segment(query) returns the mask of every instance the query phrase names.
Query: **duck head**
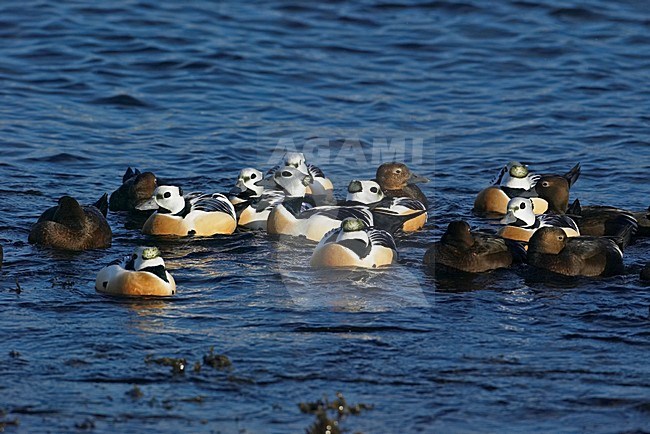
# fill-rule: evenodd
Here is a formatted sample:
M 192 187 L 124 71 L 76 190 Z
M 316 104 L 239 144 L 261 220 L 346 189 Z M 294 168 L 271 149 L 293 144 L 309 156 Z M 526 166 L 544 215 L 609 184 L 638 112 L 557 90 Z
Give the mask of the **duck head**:
M 292 167 L 298 170 L 304 174 L 308 174 L 308 170 L 304 154 L 299 152 L 286 152 L 283 158 L 283 163 L 284 167 Z
M 474 243 L 474 239 L 471 233 L 470 225 L 464 221 L 454 221 L 449 224 L 447 230 L 440 240 L 444 244 L 448 244 L 463 247 L 471 247 Z
M 424 183 L 430 180 L 426 178 L 412 173 L 408 167 L 403 163 L 390 162 L 380 165 L 376 173 L 376 180 L 383 190 L 398 190 L 403 189 L 407 184 Z
M 569 195 L 569 182 L 565 177 L 556 175 L 549 175 L 540 177 L 535 187 L 537 195 L 548 202 L 548 212 L 560 214 L 565 214 L 568 207 Z
M 565 233 L 561 228 L 555 227 L 542 227 L 536 231 L 529 240 L 528 249 L 528 253 L 558 254 L 563 250 L 567 242 L 567 237 Z
M 245 191 L 250 190 L 254 192 L 256 196 L 261 195 L 265 187 L 256 183 L 263 179 L 263 173 L 255 168 L 245 168 L 240 171 L 236 184 L 234 188 L 230 192 L 231 195 L 235 195 Z
M 531 200 L 527 198 L 516 197 L 509 200 L 507 207 L 507 212 L 504 218 L 499 222 L 502 224 L 513 224 L 517 226 L 531 226 L 535 224 L 536 218 L 533 209 L 533 204 Z
M 148 201 L 143 203 L 135 209 L 142 210 L 158 209 L 158 212 L 176 214 L 182 211 L 185 207 L 185 200 L 183 196 L 183 192 L 180 187 L 166 185 L 155 188 L 153 196 Z
M 358 202 L 366 204 L 370 204 L 378 202 L 384 198 L 384 194 L 379 184 L 374 181 L 365 181 L 353 180 L 348 187 L 348 193 L 346 199 L 348 201 Z
M 164 262 L 157 247 L 137 247 L 131 257 L 132 262 L 133 260 L 133 266 L 134 270 L 139 271 L 149 267 L 164 266 Z
M 286 196 L 291 197 L 303 197 L 306 193 L 306 187 L 314 182 L 312 175 L 306 175 L 294 167 L 285 167 L 277 170 L 272 177 L 272 181 L 284 191 Z M 268 183 L 268 180 L 258 182 L 258 185 L 264 185 Z

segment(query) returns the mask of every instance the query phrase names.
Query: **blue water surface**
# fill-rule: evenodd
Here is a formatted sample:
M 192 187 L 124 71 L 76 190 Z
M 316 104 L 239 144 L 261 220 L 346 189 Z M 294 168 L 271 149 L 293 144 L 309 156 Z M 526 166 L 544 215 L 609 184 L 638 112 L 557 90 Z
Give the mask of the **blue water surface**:
M 363 0 L 349 3 L 276 1 L 168 2 L 129 0 L 102 2 L 29 1 L 0 3 L 0 242 L 5 250 L 0 289 L 0 422 L 17 420 L 6 432 L 228 432 L 273 433 L 304 432 L 314 418 L 299 411 L 298 404 L 343 392 L 349 402 L 373 404 L 375 408 L 343 421 L 349 432 L 646 432 L 650 426 L 649 289 L 638 280 L 639 268 L 649 260 L 650 240 L 640 240 L 626 251 L 627 275 L 604 279 L 548 280 L 523 267 L 476 277 L 434 280 L 420 265 L 425 251 L 452 219 L 464 218 L 476 227 L 495 229 L 494 223 L 471 216 L 473 197 L 507 160 L 521 159 L 537 171 L 562 173 L 580 161 L 584 171 L 571 193 L 585 204 L 609 204 L 639 210 L 649 207 L 650 5 L 641 1 L 475 1 Z M 88 204 L 118 187 L 127 166 L 151 171 L 189 191 L 228 191 L 242 167 L 270 168 L 287 148 L 301 150 L 332 179 L 341 198 L 351 178 L 372 178 L 379 163 L 397 158 L 433 181 L 421 187 L 433 203 L 425 230 L 398 240 L 401 261 L 391 269 L 329 273 L 309 269 L 310 244 L 245 233 L 203 239 L 155 240 L 129 228 L 124 214 L 108 214 L 115 237 L 111 249 L 66 254 L 27 244 L 28 231 L 41 212 L 67 193 Z M 172 300 L 121 300 L 96 294 L 93 283 L 98 269 L 144 244 L 158 244 L 180 290 Z M 229 369 L 191 369 L 211 348 L 233 361 Z M 187 372 L 175 375 L 169 367 L 145 362 L 146 356 L 186 358 Z

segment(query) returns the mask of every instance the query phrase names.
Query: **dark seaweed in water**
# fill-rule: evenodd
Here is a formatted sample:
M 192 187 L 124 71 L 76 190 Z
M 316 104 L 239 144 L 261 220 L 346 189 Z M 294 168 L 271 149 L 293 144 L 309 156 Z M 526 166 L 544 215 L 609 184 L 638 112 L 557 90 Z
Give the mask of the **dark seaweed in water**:
M 646 2 L 591 0 L 568 3 L 555 0 L 482 2 L 360 0 L 353 2 L 153 2 L 149 1 L 75 2 L 0 2 L 0 120 L 0 244 L 5 252 L 0 276 L 0 363 L 3 421 L 20 420 L 19 432 L 70 432 L 92 419 L 95 432 L 302 432 L 312 421 L 295 404 L 342 391 L 351 402 L 371 402 L 376 408 L 344 421 L 352 429 L 366 432 L 647 431 L 650 396 L 648 352 L 648 286 L 638 276 L 649 259 L 650 239 L 640 239 L 625 250 L 626 275 L 604 279 L 559 280 L 533 275 L 526 266 L 465 278 L 428 276 L 420 263 L 426 250 L 452 220 L 467 219 L 477 229 L 497 229 L 493 222 L 470 216 L 474 197 L 510 159 L 526 161 L 539 173 L 564 173 L 579 161 L 583 173 L 570 192 L 586 206 L 603 204 L 641 211 L 648 209 L 648 155 L 650 15 Z M 420 187 L 435 206 L 425 230 L 397 239 L 401 262 L 386 270 L 317 272 L 308 267 L 312 245 L 250 233 L 204 239 L 156 239 L 140 235 L 137 222 L 115 212 L 107 215 L 115 236 L 110 250 L 64 253 L 27 244 L 27 234 L 40 214 L 66 193 L 87 204 L 119 186 L 126 167 L 141 167 L 189 191 L 228 192 L 241 168 L 251 166 L 266 172 L 291 147 L 301 150 L 331 178 L 341 199 L 351 179 L 371 179 L 381 161 L 400 160 L 433 181 Z M 121 300 L 95 293 L 95 274 L 112 260 L 151 243 L 159 247 L 179 290 L 172 300 Z M 193 369 L 212 345 L 234 362 L 236 370 Z M 142 362 L 148 354 L 185 358 L 192 368 L 173 375 L 170 367 Z M 136 384 L 145 395 L 139 400 L 126 395 Z
M 336 393 L 336 399 L 329 401 L 327 397 L 313 402 L 298 403 L 301 413 L 314 414 L 316 419 L 312 425 L 307 428 L 307 434 L 321 434 L 325 433 L 334 434 L 339 434 L 350 431 L 341 427 L 343 420 L 350 415 L 359 415 L 362 411 L 372 409 L 373 405 L 363 404 L 349 405 L 342 393 Z

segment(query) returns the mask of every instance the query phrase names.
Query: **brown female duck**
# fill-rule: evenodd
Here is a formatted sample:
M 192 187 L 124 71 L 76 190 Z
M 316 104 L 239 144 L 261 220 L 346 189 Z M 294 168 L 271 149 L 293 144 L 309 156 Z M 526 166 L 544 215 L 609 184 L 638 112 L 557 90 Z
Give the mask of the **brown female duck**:
M 410 170 L 404 163 L 391 162 L 380 165 L 376 172 L 376 181 L 380 186 L 386 197 L 407 197 L 418 200 L 428 209 L 428 199 L 415 183 L 425 183 L 429 181 L 427 178 L 414 174 Z
M 515 263 L 524 261 L 526 254 L 524 247 L 520 243 L 505 239 L 499 236 L 480 233 L 472 233 L 469 224 L 464 221 L 455 221 L 450 223 L 440 241 L 434 243 L 425 254 L 424 263 L 431 271 L 435 268 L 446 270 L 455 270 L 474 273 L 484 272 L 500 268 L 506 268 Z
M 62 196 L 59 200 L 57 206 L 49 208 L 42 214 L 37 222 L 31 229 L 28 240 L 30 243 L 48 246 L 58 249 L 78 251 L 99 248 L 106 248 L 111 245 L 112 237 L 112 232 L 108 223 L 105 218 L 108 207 L 107 195 L 105 193 L 100 200 L 91 206 L 82 206 L 73 198 L 69 196 Z
M 608 276 L 624 273 L 622 249 L 611 239 L 603 237 L 568 237 L 561 228 L 553 227 L 543 227 L 536 231 L 529 240 L 528 251 L 528 263 L 532 266 L 568 276 Z
M 148 201 L 152 196 L 155 189 L 158 185 L 158 181 L 155 175 L 151 172 L 146 172 L 142 173 L 136 168 L 134 172 L 129 166 L 123 177 L 123 184 L 115 191 L 110 196 L 109 205 L 110 211 L 127 211 L 131 212 L 135 211 L 138 206 Z

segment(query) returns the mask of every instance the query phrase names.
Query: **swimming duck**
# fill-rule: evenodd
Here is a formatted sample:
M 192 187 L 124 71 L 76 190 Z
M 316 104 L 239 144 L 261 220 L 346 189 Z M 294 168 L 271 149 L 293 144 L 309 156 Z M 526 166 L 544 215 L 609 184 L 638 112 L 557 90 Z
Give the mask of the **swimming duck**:
M 158 247 L 138 247 L 133 254 L 110 264 L 99 272 L 96 279 L 96 291 L 112 295 L 135 296 L 170 296 L 176 294 L 176 285 L 174 279 L 166 269 Z
M 110 211 L 127 211 L 131 212 L 136 211 L 137 207 L 146 202 L 152 197 L 154 191 L 158 184 L 156 177 L 152 172 L 146 172 L 142 173 L 137 169 L 134 170 L 129 167 L 123 176 L 123 184 L 115 191 L 110 195 L 109 204 Z
M 313 252 L 310 263 L 314 267 L 351 267 L 374 268 L 393 263 L 397 257 L 397 250 L 392 236 L 384 230 L 369 228 L 364 220 L 353 218 L 345 218 L 339 227 L 328 232 L 321 240 Z
M 320 205 L 327 204 L 332 204 L 334 200 L 333 192 L 334 188 L 332 182 L 326 177 L 321 169 L 314 165 L 306 163 L 305 154 L 298 152 L 286 152 L 282 159 L 282 163 L 269 170 L 266 174 L 272 174 L 285 167 L 295 168 L 305 175 L 310 175 L 314 181 L 306 188 L 306 194 L 312 196 L 315 203 Z
M 532 201 L 528 198 L 523 198 L 518 197 L 510 199 L 507 207 L 508 211 L 505 217 L 501 221 L 505 226 L 500 229 L 498 233 L 502 237 L 519 241 L 527 242 L 534 232 L 542 227 L 551 226 L 559 227 L 570 237 L 580 235 L 578 227 L 574 221 L 567 215 L 548 214 L 536 215 L 534 213 Z
M 478 273 L 511 266 L 514 263 L 525 262 L 526 250 L 520 243 L 494 235 L 472 232 L 468 223 L 464 221 L 454 221 L 449 224 L 445 233 L 439 241 L 434 243 L 425 254 L 424 261 L 425 265 L 431 270 L 437 269 L 447 271 L 460 271 L 474 273 Z
M 535 175 L 530 172 L 527 165 L 514 161 L 509 163 L 500 170 L 492 185 L 482 190 L 475 199 L 473 212 L 480 215 L 501 214 L 506 214 L 508 201 L 514 197 L 523 197 L 531 199 L 534 206 L 535 214 L 542 214 L 548 210 L 548 201 L 542 198 L 535 187 L 539 184 L 542 175 Z M 563 175 L 546 175 L 555 176 L 558 180 L 563 180 L 569 188 L 578 178 L 580 174 L 580 165 L 578 162 L 570 171 Z
M 60 198 L 57 206 L 47 209 L 40 217 L 31 229 L 28 239 L 30 243 L 43 245 L 64 250 L 80 251 L 89 249 L 106 248 L 111 245 L 112 237 L 112 231 L 105 217 L 108 209 L 108 195 L 104 194 L 93 206 L 82 206 L 73 198 L 67 195 Z
M 398 229 L 407 232 L 415 231 L 423 227 L 428 218 L 426 208 L 423 203 L 415 199 L 408 197 L 385 197 L 380 185 L 374 181 L 368 181 L 352 180 L 348 186 L 348 193 L 344 205 L 367 205 L 372 211 L 376 227 L 387 231 L 393 233 Z
M 381 164 L 376 171 L 375 181 L 380 185 L 382 190 L 386 197 L 408 197 L 420 201 L 428 210 L 429 204 L 426 197 L 416 184 L 430 182 L 427 178 L 413 174 L 404 163 L 390 162 Z
M 313 182 L 311 175 L 305 175 L 297 169 L 292 167 L 286 167 L 276 171 L 271 180 L 284 191 L 285 197 L 283 201 L 272 209 L 267 222 L 267 233 L 278 235 L 303 236 L 312 241 L 320 241 L 325 234 L 331 230 L 339 227 L 342 221 L 349 217 L 358 218 L 364 221 L 368 227 L 373 226 L 373 216 L 368 206 L 319 206 L 308 209 L 305 205 L 304 198 L 306 191 L 306 186 Z M 264 186 L 265 181 L 257 183 Z
M 152 198 L 147 202 L 139 206 L 140 210 L 153 209 L 157 210 L 147 219 L 142 229 L 143 234 L 156 235 L 169 235 L 184 236 L 188 235 L 207 236 L 218 234 L 232 234 L 237 227 L 237 219 L 233 205 L 224 195 L 217 193 L 212 194 L 190 193 L 184 196 L 181 187 L 164 185 L 157 187 Z
M 261 186 L 255 184 L 263 178 L 263 173 L 257 169 L 251 168 L 245 168 L 240 171 L 236 185 L 231 190 L 229 194 L 229 199 L 234 206 L 238 219 L 238 225 L 244 228 L 254 230 L 266 230 L 268 217 L 273 207 L 284 199 L 284 193 L 280 190 L 269 190 Z
M 632 212 L 623 209 L 607 206 L 590 206 L 582 207 L 577 198 L 568 209 L 567 207 L 566 213 L 572 216 L 576 221 L 583 235 L 598 236 L 618 236 L 621 232 L 625 232 L 629 226 L 631 235 L 636 235 L 638 228 L 638 223 Z
M 557 273 L 570 276 L 606 276 L 624 273 L 622 249 L 611 239 L 604 237 L 567 237 L 562 229 L 555 227 L 544 227 L 535 232 L 529 241 L 528 250 L 528 263 L 535 267 L 545 269 Z
M 569 184 L 564 177 L 549 175 L 540 178 L 535 188 L 539 196 L 548 202 L 548 213 L 563 214 L 569 214 L 577 224 L 582 235 L 595 236 L 615 236 L 626 230 L 629 225 L 635 233 L 638 226 L 636 219 L 629 211 L 609 206 L 594 206 L 582 207 L 577 198 L 569 208 Z

